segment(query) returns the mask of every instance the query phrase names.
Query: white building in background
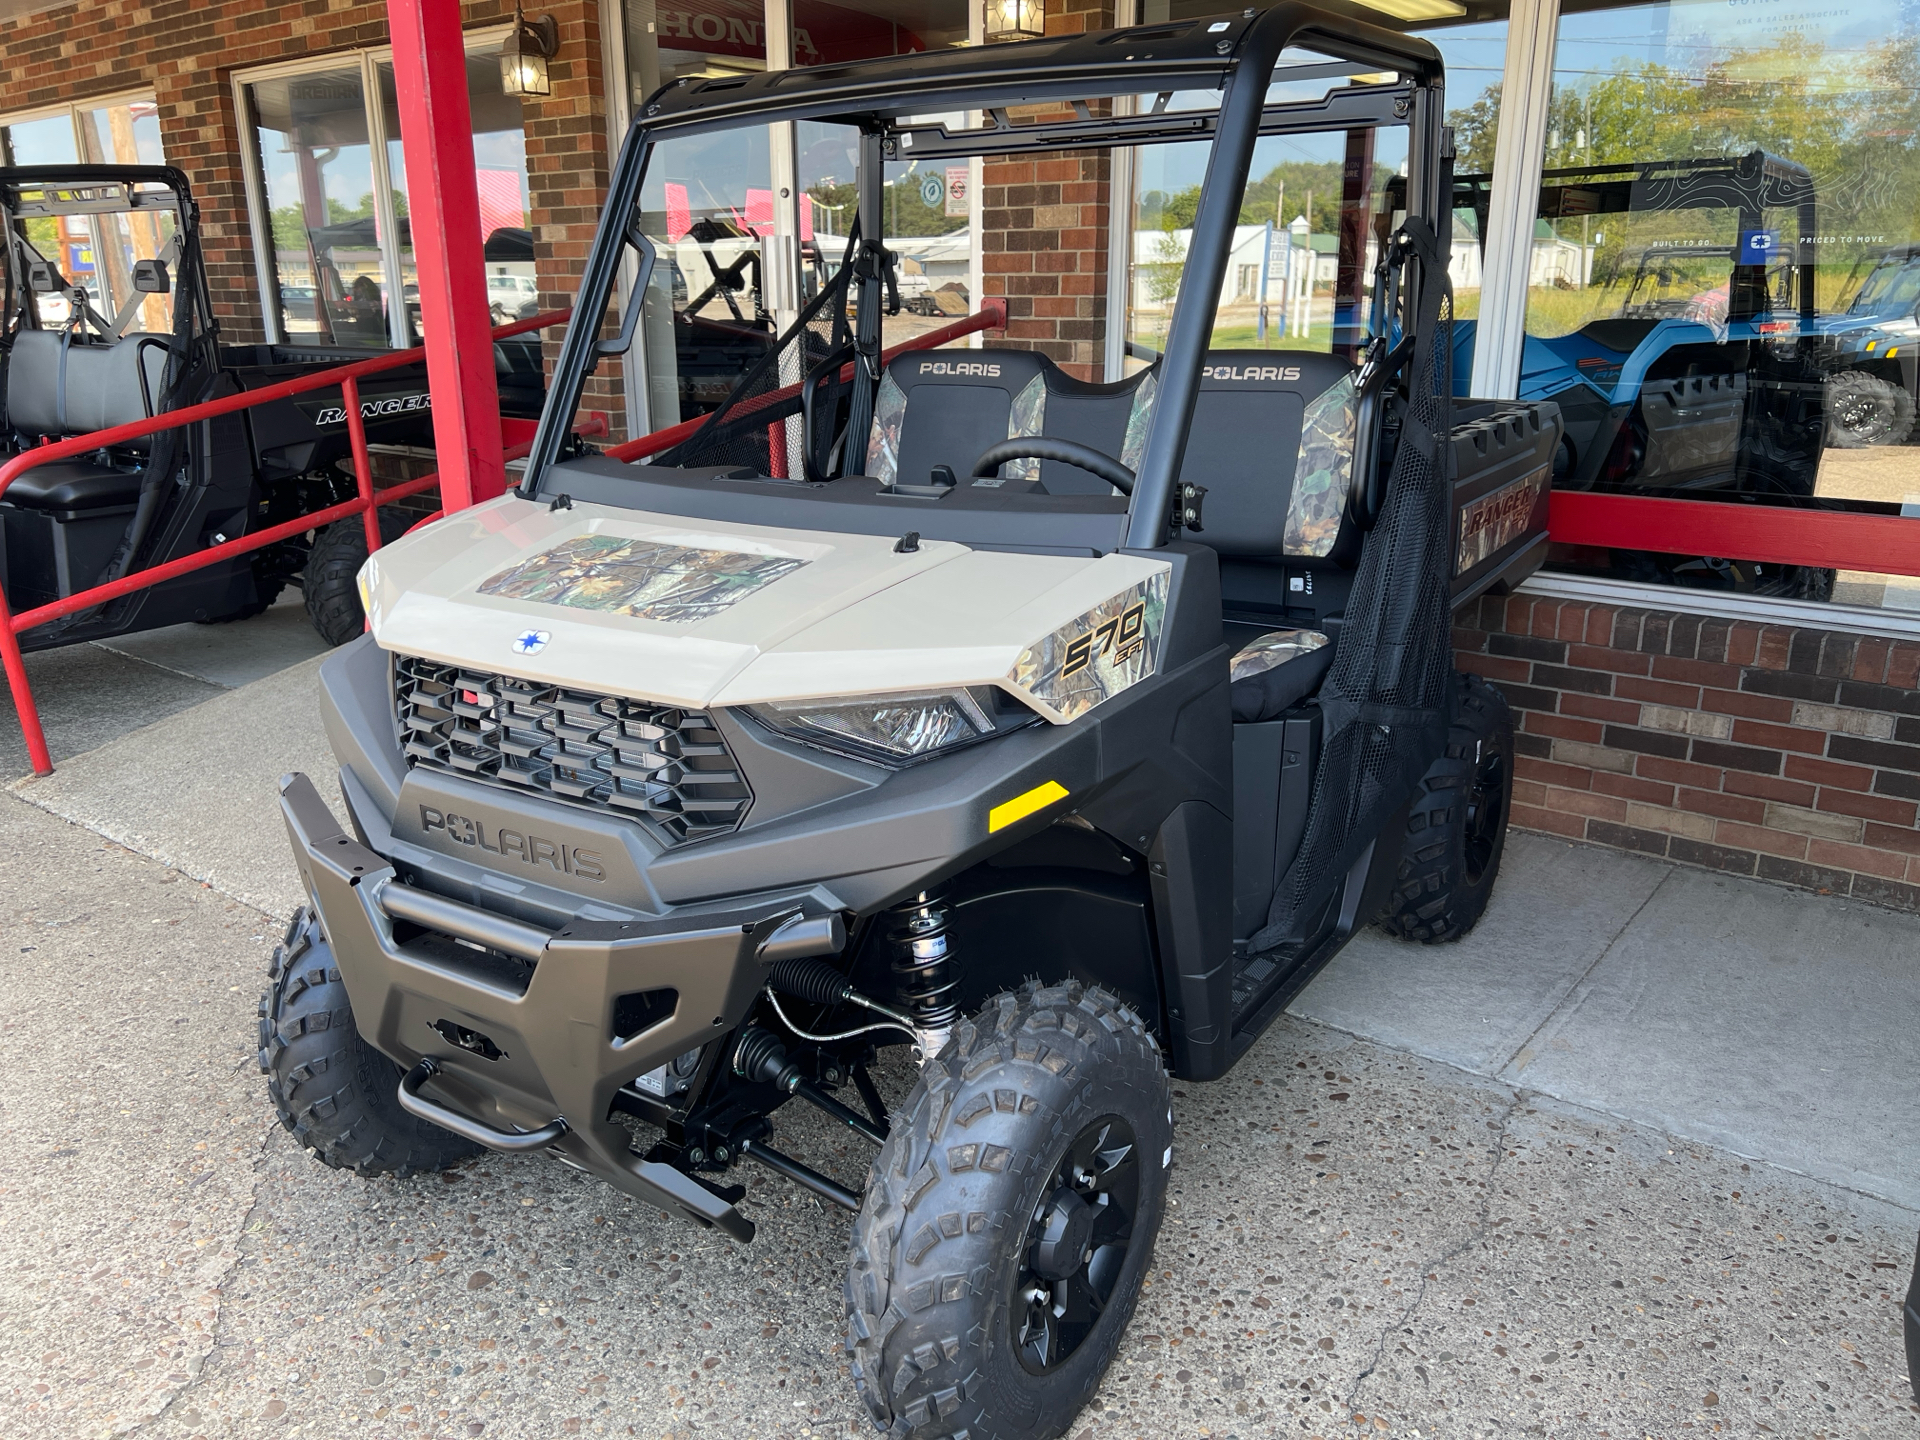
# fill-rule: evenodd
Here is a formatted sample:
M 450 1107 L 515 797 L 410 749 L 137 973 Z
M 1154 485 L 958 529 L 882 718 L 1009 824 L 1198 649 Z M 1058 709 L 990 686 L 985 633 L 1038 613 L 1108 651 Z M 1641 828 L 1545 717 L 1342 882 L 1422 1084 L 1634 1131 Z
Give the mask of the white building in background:
M 1289 274 L 1296 289 L 1304 283 L 1323 295 L 1334 286 L 1338 267 L 1338 236 L 1328 233 L 1307 233 L 1304 222 L 1298 220 L 1289 232 L 1270 231 L 1266 226 L 1237 226 L 1218 302 L 1221 307 L 1267 303 L 1270 307 L 1285 305 Z M 1136 311 L 1160 312 L 1171 309 L 1170 283 L 1177 273 L 1163 267 L 1184 265 L 1192 230 L 1183 228 L 1170 231 L 1147 229 L 1134 232 L 1132 296 Z M 1590 281 L 1595 245 L 1557 236 L 1548 221 L 1538 223 L 1529 269 L 1529 286 L 1541 288 L 1581 288 Z M 1456 215 L 1450 247 L 1449 274 L 1456 292 L 1481 289 L 1484 258 L 1479 240 L 1466 220 Z M 1375 247 L 1369 234 L 1364 270 L 1371 275 Z M 1261 293 L 1263 251 L 1267 251 L 1264 298 Z

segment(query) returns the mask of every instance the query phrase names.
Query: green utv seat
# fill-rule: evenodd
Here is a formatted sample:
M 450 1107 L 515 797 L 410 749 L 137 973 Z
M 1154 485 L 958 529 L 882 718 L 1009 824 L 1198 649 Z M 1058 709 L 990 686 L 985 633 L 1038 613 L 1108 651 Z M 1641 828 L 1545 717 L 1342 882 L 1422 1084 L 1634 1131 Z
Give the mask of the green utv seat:
M 976 484 L 970 473 L 976 457 L 998 440 L 1039 435 L 1082 443 L 1131 465 L 1138 458 L 1126 455 L 1130 420 L 1151 405 L 1154 388 L 1151 369 L 1107 385 L 1080 381 L 1064 373 L 1050 358 L 1032 351 L 942 349 L 899 355 L 888 365 L 876 405 L 875 440 L 869 455 L 869 473 L 886 483 L 928 484 L 935 466 L 949 466 L 961 485 Z M 1113 494 L 1112 487 L 1103 479 L 1067 463 L 1051 461 L 1009 462 L 988 485 L 1035 479 L 1048 494 Z
M 85 343 L 52 330 L 21 329 L 14 335 L 7 365 L 6 409 L 8 424 L 24 444 L 85 434 L 152 416 L 162 390 L 169 344 L 165 336 L 134 332 L 112 343 Z M 35 467 L 17 479 L 0 498 L 21 507 L 58 510 L 84 510 L 131 504 L 138 498 L 142 476 L 138 466 L 118 467 L 76 458 Z M 151 436 L 125 442 L 115 450 L 143 456 L 151 446 Z
M 1247 724 L 1270 720 L 1314 694 L 1332 663 L 1347 585 L 1315 580 L 1345 575 L 1357 557 L 1360 536 L 1347 516 L 1355 406 L 1353 396 L 1354 367 L 1338 357 L 1312 352 L 1276 350 L 1219 350 L 1206 357 L 1181 473 L 1182 482 L 1206 487 L 1198 541 L 1209 544 L 1221 558 L 1222 589 L 1230 636 L 1241 644 L 1230 689 L 1234 721 Z M 1283 628 L 1232 619 L 1233 614 L 1280 609 L 1303 614 Z

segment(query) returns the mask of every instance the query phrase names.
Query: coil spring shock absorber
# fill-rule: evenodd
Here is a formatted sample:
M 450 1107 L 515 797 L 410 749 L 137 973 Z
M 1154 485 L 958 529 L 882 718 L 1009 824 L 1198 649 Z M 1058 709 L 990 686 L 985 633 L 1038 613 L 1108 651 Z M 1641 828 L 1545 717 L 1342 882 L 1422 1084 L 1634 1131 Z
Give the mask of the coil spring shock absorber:
M 896 1002 L 914 1020 L 915 1047 L 923 1064 L 938 1055 L 948 1042 L 959 1014 L 955 998 L 960 978 L 949 948 L 949 914 L 943 891 L 924 891 L 884 912 L 885 934 L 893 952 L 891 964 Z

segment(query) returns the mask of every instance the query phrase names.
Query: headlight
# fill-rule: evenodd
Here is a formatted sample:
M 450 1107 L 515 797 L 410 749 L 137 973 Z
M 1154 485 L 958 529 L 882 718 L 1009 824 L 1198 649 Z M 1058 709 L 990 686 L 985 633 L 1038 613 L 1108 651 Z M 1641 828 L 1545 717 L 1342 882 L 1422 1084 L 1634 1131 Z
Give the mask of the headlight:
M 1013 702 L 1007 702 L 1017 714 L 1003 715 L 997 691 L 958 689 L 879 696 L 848 696 L 792 701 L 749 707 L 750 713 L 768 727 L 792 739 L 841 755 L 898 768 L 964 746 L 1039 719 Z

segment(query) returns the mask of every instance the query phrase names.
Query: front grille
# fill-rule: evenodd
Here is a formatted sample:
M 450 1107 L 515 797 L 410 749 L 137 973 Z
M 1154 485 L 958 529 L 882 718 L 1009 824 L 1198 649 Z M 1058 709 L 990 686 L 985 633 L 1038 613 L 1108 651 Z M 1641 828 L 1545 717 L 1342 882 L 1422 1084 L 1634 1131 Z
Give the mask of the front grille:
M 705 713 L 488 673 L 414 657 L 398 656 L 395 663 L 395 691 L 401 742 L 408 763 L 636 817 L 669 845 L 737 829 L 752 797 L 724 739 Z

